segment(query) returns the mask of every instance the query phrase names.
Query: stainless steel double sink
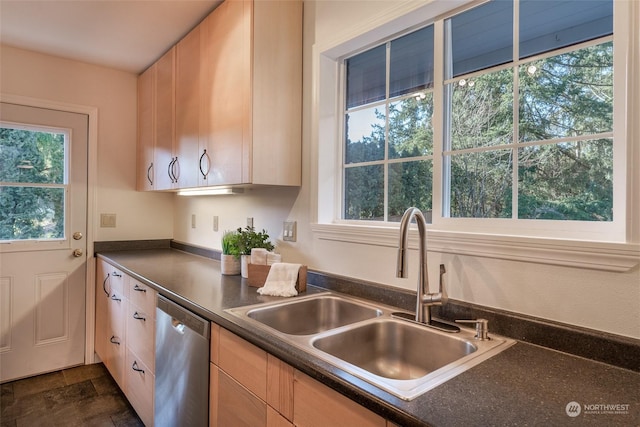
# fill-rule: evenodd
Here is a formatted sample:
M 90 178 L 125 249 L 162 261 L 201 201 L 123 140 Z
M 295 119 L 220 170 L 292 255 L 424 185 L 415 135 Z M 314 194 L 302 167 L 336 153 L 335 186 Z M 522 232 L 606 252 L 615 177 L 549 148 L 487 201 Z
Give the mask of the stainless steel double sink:
M 476 340 L 474 330 L 462 328 L 459 333 L 442 332 L 418 323 L 396 317 L 397 309 L 332 292 L 323 292 L 276 302 L 265 303 L 230 309 L 226 311 L 304 351 L 404 400 L 410 400 L 452 378 L 511 346 L 516 341 L 492 335 L 490 340 Z

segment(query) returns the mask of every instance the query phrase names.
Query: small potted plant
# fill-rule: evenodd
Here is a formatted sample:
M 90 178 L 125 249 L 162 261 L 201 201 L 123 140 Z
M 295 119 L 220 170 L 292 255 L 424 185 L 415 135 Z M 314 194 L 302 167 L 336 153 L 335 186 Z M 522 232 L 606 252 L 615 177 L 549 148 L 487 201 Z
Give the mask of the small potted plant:
M 270 242 L 268 233 L 264 229 L 260 232 L 257 232 L 254 227 L 247 226 L 245 229 L 239 228 L 237 229 L 238 237 L 238 246 L 241 257 L 241 271 L 242 277 L 247 278 L 248 276 L 248 265 L 252 248 L 263 248 L 270 252 L 274 249 L 274 245 Z
M 223 233 L 222 240 L 221 269 L 221 273 L 224 275 L 235 275 L 240 274 L 241 267 L 240 266 L 240 257 L 239 236 L 238 230 L 228 230 Z

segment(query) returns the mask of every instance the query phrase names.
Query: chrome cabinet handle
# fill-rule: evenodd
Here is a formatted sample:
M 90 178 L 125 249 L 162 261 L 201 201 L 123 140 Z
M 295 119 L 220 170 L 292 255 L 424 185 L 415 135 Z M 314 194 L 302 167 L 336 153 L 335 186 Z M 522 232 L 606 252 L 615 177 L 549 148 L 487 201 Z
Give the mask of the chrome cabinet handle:
M 204 149 L 202 154 L 199 160 L 199 166 L 200 172 L 205 180 L 206 180 L 210 171 L 211 165 L 210 157 L 209 156 L 206 149 Z M 206 157 L 207 161 L 207 168 L 206 172 L 204 171 L 202 166 L 202 162 L 204 157 Z
M 111 296 L 111 300 L 119 302 L 121 301 L 121 298 L 118 298 L 116 294 L 114 294 Z
M 111 274 L 115 277 L 119 277 L 118 278 L 122 277 L 122 274 L 120 274 L 116 271 L 115 271 Z
M 103 282 L 103 290 L 108 298 L 110 295 L 108 291 L 106 289 L 106 283 L 108 280 L 110 276 L 110 275 L 108 272 Z
M 147 170 L 147 179 L 152 187 L 153 184 L 153 180 L 151 177 L 151 172 L 153 169 L 153 162 L 151 162 Z
M 142 316 L 136 311 L 133 315 L 133 318 L 139 320 L 146 321 L 146 317 Z
M 117 345 L 120 345 L 120 343 L 115 336 L 113 336 L 110 338 L 110 342 Z
M 135 283 L 133 290 L 135 291 L 142 292 L 146 293 L 146 289 L 140 287 L 136 284 Z
M 137 372 L 141 372 L 143 374 L 146 372 L 142 369 L 138 367 L 137 361 L 134 361 L 132 365 L 132 369 Z

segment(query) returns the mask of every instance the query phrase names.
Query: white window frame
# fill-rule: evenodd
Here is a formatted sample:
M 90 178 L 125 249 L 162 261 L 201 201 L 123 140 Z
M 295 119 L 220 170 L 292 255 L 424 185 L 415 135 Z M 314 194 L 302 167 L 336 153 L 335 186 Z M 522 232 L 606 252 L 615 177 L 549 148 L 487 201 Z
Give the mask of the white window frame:
M 597 240 L 584 235 L 572 235 L 556 237 L 536 237 L 536 228 L 530 233 L 523 233 L 521 228 L 489 224 L 484 219 L 460 218 L 442 220 L 440 213 L 442 164 L 441 157 L 442 125 L 434 126 L 434 223 L 428 227 L 429 251 L 621 272 L 629 270 L 640 262 L 640 124 L 636 118 L 640 115 L 640 56 L 640 4 L 614 0 L 614 49 L 624 54 L 618 55 L 614 70 L 616 82 L 625 81 L 624 87 L 615 86 L 615 110 L 627 112 L 614 117 L 615 138 L 624 142 L 620 145 L 625 155 L 617 155 L 614 159 L 614 170 L 621 171 L 615 178 L 624 180 L 624 185 L 617 185 L 615 190 L 626 194 L 617 194 L 624 206 L 615 205 L 615 209 L 623 209 L 625 220 L 620 223 L 623 229 L 614 241 Z M 442 57 L 442 16 L 482 2 L 463 0 L 435 0 L 427 4 L 413 2 L 399 3 L 398 8 L 381 14 L 356 28 L 348 29 L 328 44 L 313 46 L 312 80 L 311 151 L 317 155 L 311 171 L 312 230 L 319 239 L 392 247 L 397 246 L 398 228 L 397 224 L 341 220 L 342 188 L 341 176 L 342 88 L 342 59 L 379 43 L 383 40 L 433 22 L 436 41 L 435 57 Z M 437 89 L 434 93 L 434 105 L 442 105 L 442 91 Z M 434 69 L 434 83 L 443 81 L 440 67 Z M 434 113 L 434 123 L 443 123 L 439 107 Z M 417 235 L 412 238 L 413 245 L 417 247 Z M 540 227 L 545 228 L 545 221 L 541 221 Z
M 69 169 L 71 162 L 70 156 L 71 154 L 69 142 L 71 137 L 72 129 L 18 123 L 3 121 L 0 125 L 6 128 L 36 132 L 64 134 L 64 167 L 63 182 L 59 184 L 16 182 L 1 182 L 3 186 L 55 188 L 64 190 L 64 214 L 63 236 L 59 238 L 22 239 L 12 240 L 0 240 L 0 252 L 17 252 L 47 250 L 67 249 L 71 248 L 71 241 L 69 233 L 71 219 L 68 213 L 69 203 Z

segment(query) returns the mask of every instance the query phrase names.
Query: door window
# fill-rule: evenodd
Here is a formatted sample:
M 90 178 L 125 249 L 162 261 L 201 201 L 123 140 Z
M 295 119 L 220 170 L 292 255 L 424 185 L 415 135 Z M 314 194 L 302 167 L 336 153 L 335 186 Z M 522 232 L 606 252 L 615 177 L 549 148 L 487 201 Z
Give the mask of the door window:
M 69 132 L 64 130 L 0 123 L 0 241 L 43 240 L 59 240 L 65 238 L 65 210 L 67 203 L 67 188 L 68 182 L 67 173 Z

